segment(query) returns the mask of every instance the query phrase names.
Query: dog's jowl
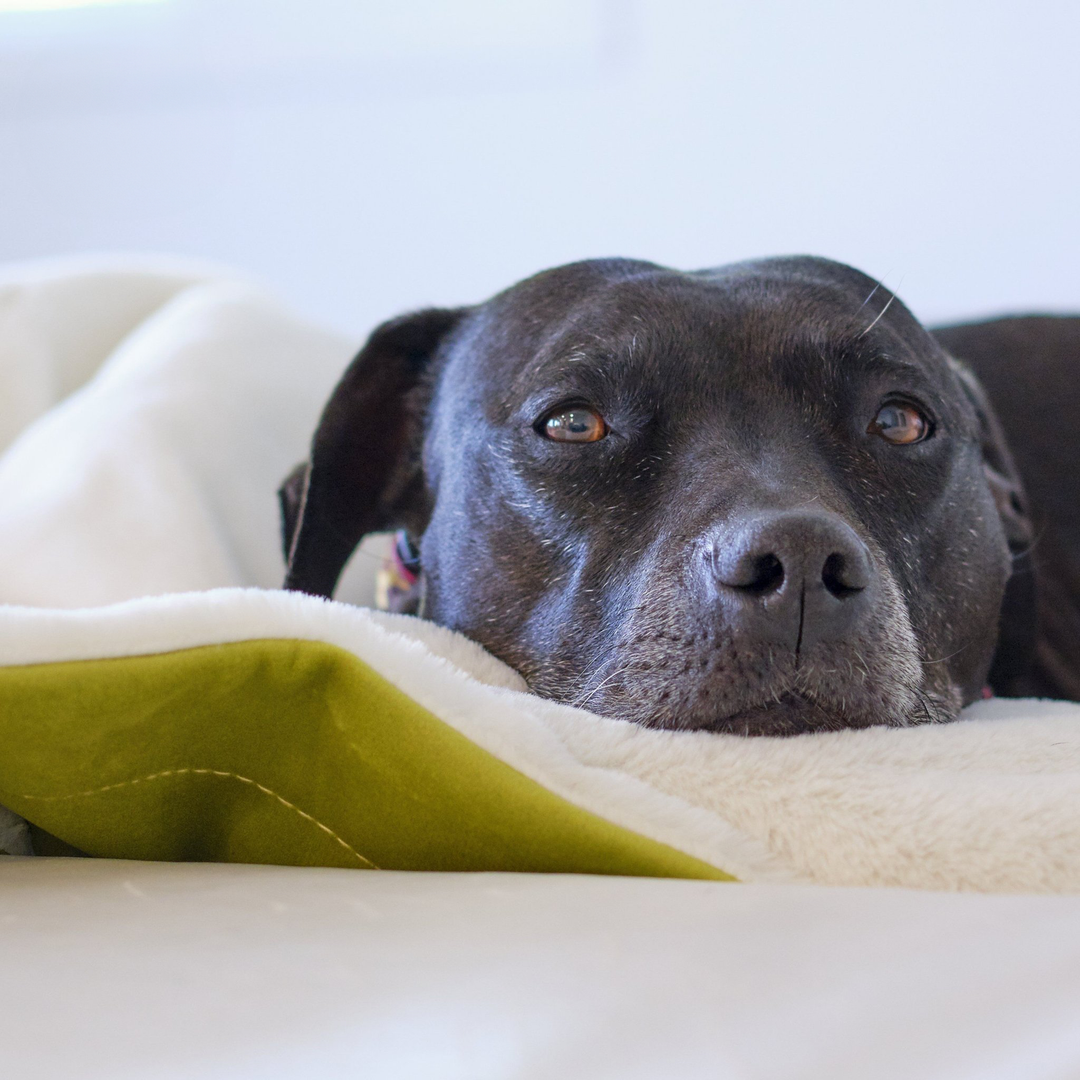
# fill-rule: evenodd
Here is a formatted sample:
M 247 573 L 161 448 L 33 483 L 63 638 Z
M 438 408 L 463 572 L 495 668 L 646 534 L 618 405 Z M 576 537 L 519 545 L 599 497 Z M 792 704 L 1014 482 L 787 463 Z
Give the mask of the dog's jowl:
M 944 721 L 987 691 L 1078 697 L 1080 561 L 1079 439 L 1071 438 L 1080 392 L 1072 388 L 1080 358 L 1080 319 L 1022 318 L 928 333 L 888 289 L 851 268 L 820 259 L 787 257 L 688 274 L 623 259 L 580 263 L 542 273 L 473 308 L 423 311 L 376 329 L 337 387 L 314 435 L 311 457 L 282 487 L 289 587 L 329 597 L 352 550 L 369 531 L 399 530 L 400 584 L 422 615 L 468 635 L 519 671 L 536 693 L 645 725 L 765 734 Z M 1033 388 L 1065 370 L 1050 401 Z

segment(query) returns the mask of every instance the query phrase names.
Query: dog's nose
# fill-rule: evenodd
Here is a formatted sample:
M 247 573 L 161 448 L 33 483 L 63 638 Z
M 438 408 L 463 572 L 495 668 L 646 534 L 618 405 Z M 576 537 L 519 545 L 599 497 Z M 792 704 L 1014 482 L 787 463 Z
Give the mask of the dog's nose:
M 824 512 L 788 511 L 751 514 L 727 523 L 711 543 L 709 551 L 713 583 L 733 627 L 756 638 L 803 647 L 817 641 L 841 638 L 852 632 L 873 603 L 875 575 L 868 549 L 852 528 L 835 515 Z

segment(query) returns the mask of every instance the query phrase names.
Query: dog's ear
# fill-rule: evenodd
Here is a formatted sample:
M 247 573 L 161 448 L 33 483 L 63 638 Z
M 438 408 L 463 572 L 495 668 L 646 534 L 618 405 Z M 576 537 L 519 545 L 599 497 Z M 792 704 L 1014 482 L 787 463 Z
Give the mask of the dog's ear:
M 1000 518 L 1012 558 L 1012 574 L 1007 584 L 1000 617 L 999 638 L 989 677 L 990 683 L 996 693 L 1005 693 L 1028 673 L 1034 655 L 1037 633 L 1037 598 L 1031 552 L 1035 532 L 1027 497 L 1000 424 L 988 396 L 976 376 L 966 365 L 949 356 L 950 363 L 974 409 L 979 420 L 984 472 Z
M 279 489 L 288 569 L 284 588 L 330 598 L 346 562 L 364 535 L 411 524 L 410 508 L 423 494 L 419 460 L 422 403 L 418 399 L 424 375 L 447 334 L 458 324 L 467 309 L 430 309 L 389 321 L 377 328 L 345 372 L 326 405 L 314 435 L 310 461 L 295 468 Z
M 278 491 L 279 504 L 281 519 L 282 541 L 286 565 L 289 562 L 308 478 L 309 465 L 306 461 L 297 465 L 284 480 Z
M 1004 432 L 985 391 L 973 372 L 964 364 L 949 356 L 951 367 L 957 376 L 978 417 L 985 475 L 998 510 L 1009 546 L 1014 555 L 1027 550 L 1034 539 L 1034 530 L 1023 485 L 1004 436 Z

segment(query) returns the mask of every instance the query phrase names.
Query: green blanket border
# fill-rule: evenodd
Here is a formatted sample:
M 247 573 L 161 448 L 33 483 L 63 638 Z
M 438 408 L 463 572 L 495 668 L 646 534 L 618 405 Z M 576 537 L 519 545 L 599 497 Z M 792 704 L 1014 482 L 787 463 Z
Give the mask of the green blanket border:
M 350 652 L 323 642 L 261 639 L 140 656 L 0 668 L 0 801 L 39 827 L 90 855 L 133 859 L 216 861 L 407 870 L 559 872 L 734 880 L 730 875 L 692 856 L 605 820 L 546 789 L 480 747 L 423 708 Z

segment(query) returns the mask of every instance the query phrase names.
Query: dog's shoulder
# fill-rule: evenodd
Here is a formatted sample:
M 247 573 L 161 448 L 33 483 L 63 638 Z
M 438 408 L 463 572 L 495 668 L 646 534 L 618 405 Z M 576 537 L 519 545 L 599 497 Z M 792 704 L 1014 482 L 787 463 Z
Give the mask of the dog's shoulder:
M 931 331 L 943 347 L 973 371 L 993 404 L 1032 507 L 1035 535 L 1029 555 L 1017 561 L 1016 574 L 1034 575 L 1038 597 L 1037 637 L 1033 675 L 1018 692 L 1080 699 L 1080 431 L 1075 420 L 1080 414 L 1080 316 L 1030 314 L 936 328 Z

